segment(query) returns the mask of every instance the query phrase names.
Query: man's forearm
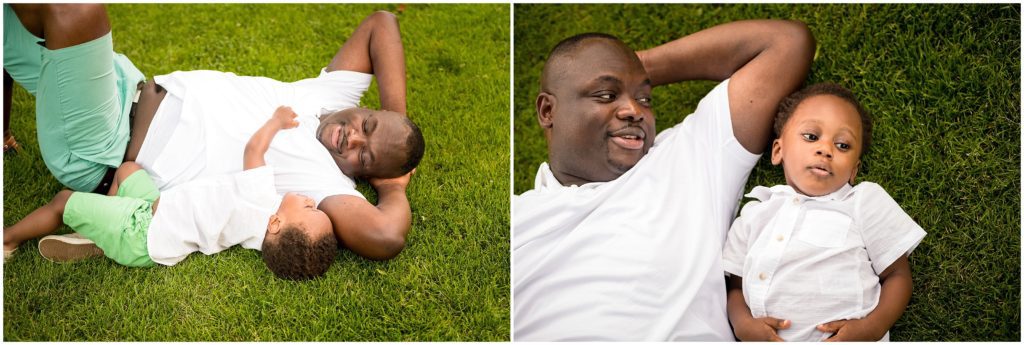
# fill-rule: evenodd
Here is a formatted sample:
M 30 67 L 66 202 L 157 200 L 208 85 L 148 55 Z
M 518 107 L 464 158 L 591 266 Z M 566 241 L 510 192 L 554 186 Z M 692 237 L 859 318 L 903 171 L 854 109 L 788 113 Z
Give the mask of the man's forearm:
M 363 257 L 375 260 L 387 260 L 396 256 L 403 250 L 411 222 L 411 211 L 403 186 L 377 186 L 379 201 L 375 207 L 364 199 L 352 196 L 342 195 L 331 196 L 324 199 L 319 206 L 331 219 L 336 235 L 346 248 Z
M 385 222 L 381 225 L 389 239 L 385 252 L 390 252 L 396 255 L 404 248 L 405 240 L 411 225 L 411 208 L 406 195 L 406 191 L 404 187 L 396 185 L 376 186 L 379 199 L 377 208 L 384 216 Z
M 748 20 L 728 23 L 709 28 L 647 50 L 637 52 L 654 86 L 690 80 L 713 80 L 720 81 L 726 79 L 758 55 L 769 50 L 798 50 L 795 46 L 806 45 L 805 26 L 799 22 L 779 20 Z

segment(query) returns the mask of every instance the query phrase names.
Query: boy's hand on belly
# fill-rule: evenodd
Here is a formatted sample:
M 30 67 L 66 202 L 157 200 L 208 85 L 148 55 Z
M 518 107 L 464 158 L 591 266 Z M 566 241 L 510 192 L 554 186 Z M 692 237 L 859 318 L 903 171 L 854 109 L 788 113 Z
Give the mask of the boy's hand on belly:
M 833 335 L 825 340 L 826 342 L 845 341 L 878 341 L 884 336 L 886 329 L 879 330 L 877 326 L 865 319 L 856 319 L 854 320 L 842 320 L 825 323 L 817 326 L 817 330 L 826 333 L 832 333 Z
M 787 320 L 782 320 L 770 317 L 765 317 L 761 318 L 751 318 L 741 324 L 734 324 L 734 330 L 736 337 L 742 341 L 785 341 L 777 335 L 777 330 L 788 329 L 791 325 L 791 321 Z

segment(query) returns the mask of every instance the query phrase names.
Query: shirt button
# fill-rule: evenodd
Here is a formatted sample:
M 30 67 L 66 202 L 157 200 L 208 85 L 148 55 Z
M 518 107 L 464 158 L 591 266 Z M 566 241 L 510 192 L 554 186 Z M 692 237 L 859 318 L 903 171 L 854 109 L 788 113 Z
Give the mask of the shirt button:
M 766 280 L 767 276 L 764 272 L 760 273 L 758 277 L 759 277 L 760 280 Z
M 795 205 L 799 205 L 800 203 L 800 199 L 798 197 L 794 197 L 792 200 L 792 203 Z
M 784 236 L 783 235 L 779 235 L 776 237 L 777 241 L 782 241 L 784 240 Z

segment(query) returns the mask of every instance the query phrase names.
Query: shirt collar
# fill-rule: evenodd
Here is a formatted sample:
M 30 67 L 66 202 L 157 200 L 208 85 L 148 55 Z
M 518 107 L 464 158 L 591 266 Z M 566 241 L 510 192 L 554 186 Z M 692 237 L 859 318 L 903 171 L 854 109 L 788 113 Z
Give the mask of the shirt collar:
M 828 201 L 841 201 L 846 199 L 853 194 L 853 187 L 848 183 L 843 185 L 840 189 L 832 193 L 823 196 L 813 197 L 804 195 L 797 192 L 790 185 L 778 185 L 771 187 L 758 186 L 752 189 L 750 193 L 746 194 L 747 197 L 758 199 L 763 202 L 769 200 L 772 196 L 783 197 L 789 197 L 794 196 L 799 198 L 803 201 L 807 200 Z
M 534 189 L 539 190 L 558 190 L 568 188 L 572 188 L 593 189 L 608 182 L 593 182 L 587 183 L 581 186 L 574 185 L 568 186 L 563 186 L 552 173 L 548 164 L 544 161 L 539 168 L 535 180 L 535 185 Z

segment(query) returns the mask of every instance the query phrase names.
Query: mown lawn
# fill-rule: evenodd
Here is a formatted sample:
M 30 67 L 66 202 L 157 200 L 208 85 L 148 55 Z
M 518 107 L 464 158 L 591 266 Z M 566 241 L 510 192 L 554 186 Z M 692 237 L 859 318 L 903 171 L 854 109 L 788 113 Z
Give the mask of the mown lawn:
M 762 18 L 795 19 L 808 23 L 819 46 L 807 83 L 833 81 L 852 89 L 875 120 L 873 152 L 862 159 L 866 165 L 858 180 L 880 183 L 929 234 L 910 257 L 915 287 L 909 307 L 890 333 L 893 341 L 1020 341 L 1020 247 L 1021 143 L 1020 4 L 778 5 L 671 5 L 515 5 L 514 158 L 514 194 L 531 189 L 538 165 L 548 157 L 533 105 L 539 88 L 538 78 L 547 53 L 559 40 L 577 33 L 596 31 L 616 34 L 636 50 L 654 46 L 713 25 L 735 20 Z M 656 89 L 654 95 L 658 129 L 665 129 L 681 121 L 716 83 L 690 82 Z M 746 190 L 756 186 L 785 183 L 781 168 L 771 166 L 766 155 L 752 173 Z
M 173 268 L 133 269 L 102 258 L 73 264 L 53 264 L 38 256 L 35 240 L 25 243 L 3 269 L 3 337 L 5 341 L 240 341 L 509 340 L 509 332 L 509 4 L 480 5 L 194 4 L 109 4 L 115 50 L 127 55 L 148 78 L 178 70 L 211 69 L 292 81 L 317 75 L 363 18 L 378 9 L 398 14 L 406 53 L 409 114 L 422 129 L 427 142 L 426 154 L 408 191 L 414 221 L 405 250 L 394 260 L 374 263 L 343 250 L 325 277 L 305 284 L 275 279 L 254 251 L 235 248 L 213 256 L 194 254 Z M 47 201 L 61 188 L 42 163 L 35 138 L 34 99 L 19 86 L 15 86 L 11 128 L 25 149 L 16 155 L 4 155 L 3 222 L 8 226 Z M 363 99 L 363 106 L 380 106 L 375 83 Z M 373 201 L 376 197 L 365 183 L 359 187 Z

